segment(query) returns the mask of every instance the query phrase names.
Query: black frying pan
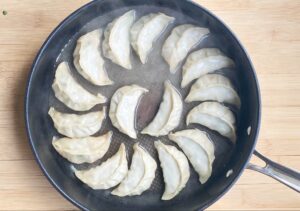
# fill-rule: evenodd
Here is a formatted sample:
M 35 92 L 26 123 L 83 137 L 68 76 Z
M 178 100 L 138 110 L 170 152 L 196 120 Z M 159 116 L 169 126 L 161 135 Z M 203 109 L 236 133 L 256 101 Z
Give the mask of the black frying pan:
M 265 158 L 254 150 L 259 130 L 261 106 L 259 88 L 254 69 L 249 58 L 241 44 L 229 29 L 219 19 L 203 8 L 189 1 L 177 0 L 100 0 L 89 3 L 72 14 L 59 25 L 47 39 L 34 61 L 28 82 L 25 100 L 25 109 L 26 125 L 29 138 L 33 151 L 40 166 L 46 176 L 56 189 L 66 198 L 81 209 L 94 210 L 201 210 L 206 208 L 226 193 L 239 177 L 246 167 L 267 174 L 284 183 L 299 192 L 300 188 L 300 175 L 296 172 L 274 163 Z M 53 81 L 55 67 L 60 60 L 71 60 L 65 56 L 57 57 L 68 42 L 78 35 L 84 25 L 96 17 L 116 11 L 126 11 L 134 7 L 151 13 L 152 8 L 164 11 L 171 11 L 185 15 L 193 22 L 209 27 L 215 36 L 204 43 L 202 47 L 213 47 L 216 40 L 216 45 L 236 61 L 236 68 L 235 79 L 242 102 L 237 128 L 238 134 L 238 140 L 235 147 L 231 146 L 225 141 L 212 134 L 213 138 L 217 140 L 217 159 L 214 165 L 214 173 L 210 180 L 203 186 L 198 184 L 195 173 L 193 173 L 186 187 L 178 197 L 169 201 L 161 201 L 160 198 L 163 190 L 161 170 L 157 171 L 156 180 L 150 190 L 140 196 L 120 198 L 110 195 L 109 191 L 94 191 L 83 184 L 74 177 L 71 165 L 57 154 L 51 146 L 52 136 L 56 134 L 52 123 L 47 115 L 49 104 L 53 103 L 51 85 Z M 253 152 L 267 163 L 266 167 L 260 167 L 247 163 Z M 147 144 L 146 148 L 150 149 L 152 155 L 158 158 L 151 146 Z M 109 155 L 113 154 L 118 146 L 114 146 Z M 221 149 L 231 147 L 227 154 Z M 115 138 L 123 140 L 120 136 Z M 71 43 L 70 50 L 74 47 Z

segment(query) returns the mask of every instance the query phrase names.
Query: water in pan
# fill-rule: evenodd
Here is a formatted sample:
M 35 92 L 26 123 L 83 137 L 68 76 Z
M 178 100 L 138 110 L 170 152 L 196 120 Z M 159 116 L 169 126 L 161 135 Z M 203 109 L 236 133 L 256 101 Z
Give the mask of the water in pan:
M 152 120 L 156 113 L 160 104 L 164 89 L 164 80 L 170 80 L 180 93 L 184 99 L 187 95 L 191 85 L 182 90 L 179 85 L 181 80 L 181 69 L 178 70 L 176 74 L 170 74 L 168 66 L 161 56 L 161 50 L 163 43 L 173 28 L 177 25 L 187 23 L 195 24 L 206 28 L 206 24 L 194 20 L 176 11 L 165 8 L 149 6 L 145 7 L 138 6 L 130 8 L 137 10 L 137 19 L 142 16 L 152 12 L 162 12 L 176 18 L 175 22 L 167 28 L 156 42 L 145 66 L 140 62 L 136 54 L 132 52 L 131 60 L 133 66 L 132 70 L 126 70 L 106 59 L 106 67 L 110 78 L 115 82 L 113 86 L 97 87 L 89 83 L 77 73 L 73 64 L 73 52 L 76 44 L 76 40 L 82 35 L 97 28 L 105 28 L 108 23 L 128 10 L 129 9 L 119 9 L 98 17 L 88 23 L 77 33 L 72 38 L 64 47 L 57 59 L 56 67 L 62 61 L 67 61 L 71 68 L 74 77 L 87 89 L 93 93 L 101 93 L 109 99 L 117 89 L 125 85 L 136 84 L 149 89 L 149 93 L 143 96 L 138 107 L 136 126 L 139 132 Z M 78 169 L 86 169 L 99 164 L 117 152 L 120 143 L 125 143 L 128 153 L 128 159 L 130 164 L 133 151 L 132 146 L 138 141 L 156 160 L 159 165 L 157 153 L 154 147 L 154 141 L 158 140 L 156 138 L 138 133 L 138 139 L 134 140 L 123 134 L 113 127 L 108 117 L 104 123 L 101 130 L 96 135 L 102 134 L 108 130 L 112 130 L 114 134 L 112 143 L 108 152 L 102 159 L 92 164 L 74 165 Z M 208 132 L 216 147 L 216 159 L 214 163 L 212 178 L 218 176 L 218 173 L 223 171 L 230 157 L 232 150 L 231 144 L 226 140 L 215 133 L 203 127 L 196 125 L 187 127 L 185 124 L 185 118 L 188 111 L 200 103 L 185 104 L 181 122 L 176 130 L 191 128 L 199 128 Z M 205 189 L 205 186 L 211 182 L 209 181 L 204 185 L 200 185 L 197 175 L 191 167 L 191 176 L 186 188 L 173 201 L 179 200 L 189 197 L 189 195 Z M 160 200 L 164 187 L 161 167 L 156 170 L 156 177 L 150 189 L 145 193 L 149 201 Z M 226 53 L 226 47 L 223 46 L 224 41 L 222 36 L 212 33 L 204 39 L 194 50 L 206 47 L 217 47 Z M 50 105 L 55 107 L 59 110 L 65 112 L 72 112 L 56 99 L 52 91 L 49 99 Z M 231 79 L 238 89 L 238 83 L 235 72 L 237 70 L 223 70 L 219 72 L 225 75 Z M 99 194 L 99 197 L 116 197 L 110 195 L 110 190 L 94 191 L 90 189 L 93 194 Z M 63 168 L 72 169 L 72 165 L 58 155 L 57 157 L 58 161 Z M 175 145 L 165 137 L 158 138 L 168 144 Z M 103 106 L 99 105 L 91 110 L 99 110 Z M 128 203 L 128 197 L 123 198 L 124 203 Z M 71 170 L 69 177 L 75 178 Z M 53 148 L 53 153 L 56 153 Z M 133 199 L 136 197 L 129 197 Z

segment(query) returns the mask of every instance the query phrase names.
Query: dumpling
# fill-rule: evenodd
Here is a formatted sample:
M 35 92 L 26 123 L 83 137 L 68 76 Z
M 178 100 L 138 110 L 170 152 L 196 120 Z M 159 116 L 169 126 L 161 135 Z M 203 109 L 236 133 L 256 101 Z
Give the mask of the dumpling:
M 183 88 L 189 84 L 192 81 L 208 73 L 211 73 L 217 70 L 224 68 L 229 68 L 234 66 L 234 64 L 233 60 L 224 55 L 219 49 L 213 48 L 205 48 L 194 52 L 189 55 L 183 67 L 182 76 L 182 80 L 181 87 Z
M 141 147 L 136 143 L 133 148 L 134 149 L 134 153 L 132 159 L 131 165 L 126 177 L 117 188 L 112 191 L 112 194 L 115 195 L 122 197 L 125 196 L 140 195 L 141 194 L 148 189 L 149 189 L 155 177 L 155 173 L 157 166 L 156 161 L 150 156 L 148 152 Z
M 238 95 L 229 79 L 221 75 L 217 74 L 208 74 L 201 77 L 193 84 L 189 93 L 185 100 L 186 102 L 199 101 L 217 101 L 221 103 L 226 103 L 234 105 L 239 108 L 241 103 Z
M 154 144 L 158 152 L 159 159 L 161 163 L 165 185 L 165 190 L 162 197 L 162 200 L 169 200 L 173 198 L 185 187 L 188 180 L 190 176 L 190 173 L 188 161 L 184 154 L 175 147 L 170 145 L 165 145 L 160 141 L 156 141 Z
M 97 137 L 76 138 L 70 139 L 72 138 L 63 138 L 57 139 L 53 138 L 52 144 L 53 146 L 59 154 L 68 160 L 73 163 L 79 164 L 86 163 L 92 163 L 101 158 L 102 158 L 109 148 L 111 141 L 112 136 L 113 132 L 109 132 L 105 134 Z
M 127 69 L 131 69 L 132 67 L 130 59 L 131 48 L 130 47 L 130 29 L 135 19 L 135 11 L 131 9 L 130 11 L 119 17 L 112 22 L 108 24 L 108 25 L 104 33 L 104 40 L 102 45 L 103 49 L 103 53 L 105 57 L 109 58 L 113 62 Z
M 153 44 L 166 28 L 167 26 L 175 20 L 175 18 L 166 15 L 162 13 L 152 13 L 142 17 L 135 23 L 133 25 L 130 32 L 131 36 L 131 44 L 134 50 L 135 50 L 141 61 L 144 65 L 147 61 L 147 58 L 152 48 Z
M 183 151 L 186 155 L 195 170 L 198 174 L 200 183 L 204 184 L 208 180 L 211 175 L 212 171 L 212 165 L 215 158 L 214 153 L 215 150 L 213 142 L 211 141 L 206 133 L 197 129 L 188 129 L 190 130 L 185 130 L 174 133 L 168 135 L 169 139 L 175 142 Z
M 187 116 L 186 123 L 188 125 L 192 123 L 200 124 L 212 130 L 216 131 L 222 135 L 228 138 L 229 138 L 234 144 L 236 140 L 235 123 L 235 117 L 232 111 L 228 108 L 217 102 L 204 102 L 194 108 L 189 112 Z
M 205 28 L 198 27 L 194 25 L 188 24 L 184 24 L 178 26 L 173 29 L 171 34 L 166 40 L 162 48 L 162 55 L 166 62 L 169 64 L 171 73 L 175 73 L 178 68 L 179 64 L 184 60 L 187 55 L 194 47 L 201 42 L 205 35 L 209 34 L 209 29 Z
M 147 134 L 149 135 L 159 137 L 157 136 L 167 135 L 169 132 L 177 127 L 180 121 L 181 116 L 183 108 L 183 105 L 182 100 L 180 95 L 176 89 L 171 83 L 170 81 L 166 81 L 165 84 L 165 89 L 163 97 L 163 101 L 161 103 L 158 111 L 156 115 L 152 121 L 147 127 L 143 129 L 141 133 L 143 134 Z
M 99 131 L 102 125 L 103 120 L 106 118 L 106 106 L 105 108 L 104 106 L 102 111 L 91 112 L 86 114 L 80 115 L 74 114 L 62 113 L 57 111 L 52 107 L 51 106 L 48 113 L 51 117 L 54 123 L 55 128 L 56 128 L 59 133 L 71 138 L 83 138 L 94 134 Z
M 106 103 L 106 98 L 100 94 L 96 96 L 92 94 L 82 87 L 73 77 L 68 66 L 67 62 L 61 62 L 56 70 L 54 82 L 52 86 L 56 97 L 67 106 L 72 109 L 76 111 L 86 111 L 98 104 Z
M 137 85 L 131 85 L 129 86 L 124 86 L 118 89 L 114 94 L 111 99 L 109 114 L 109 116 L 113 125 L 120 131 L 125 134 L 134 139 L 138 138 L 137 137 L 135 129 L 135 119 L 136 109 L 138 105 L 139 101 L 141 97 L 144 93 L 148 92 L 148 90 Z
M 82 36 L 77 40 L 77 44 L 73 54 L 74 60 L 74 65 L 79 73 L 86 79 L 92 83 L 99 86 L 110 85 L 114 83 L 109 79 L 104 63 L 104 60 L 101 55 L 101 50 L 100 46 L 101 38 L 103 33 L 102 29 L 98 29 L 90 32 Z
M 76 177 L 93 189 L 108 189 L 117 185 L 124 179 L 128 171 L 128 166 L 126 154 L 126 149 L 124 144 L 121 144 L 121 145 L 117 153 L 113 156 L 104 162 L 100 165 L 90 169 L 86 170 L 75 170 L 75 173 Z

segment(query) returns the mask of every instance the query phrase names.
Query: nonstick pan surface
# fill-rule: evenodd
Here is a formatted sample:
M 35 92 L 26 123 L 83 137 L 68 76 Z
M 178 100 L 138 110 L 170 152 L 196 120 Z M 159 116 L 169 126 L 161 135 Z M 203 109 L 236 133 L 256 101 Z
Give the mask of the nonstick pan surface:
M 33 64 L 28 83 L 25 102 L 25 111 L 27 131 L 33 151 L 39 164 L 46 176 L 58 191 L 74 204 L 83 209 L 94 210 L 191 210 L 204 209 L 214 202 L 227 191 L 239 176 L 245 167 L 253 151 L 258 133 L 260 118 L 260 99 L 258 86 L 254 70 L 248 57 L 240 43 L 227 27 L 213 15 L 201 7 L 188 1 L 176 0 L 128 0 L 124 1 L 114 0 L 100 0 L 89 3 L 72 14 L 60 24 L 48 38 L 42 47 Z M 242 102 L 241 111 L 231 108 L 236 113 L 238 138 L 237 143 L 234 147 L 229 141 L 204 127 L 193 125 L 186 128 L 185 121 L 186 112 L 199 103 L 185 105 L 182 117 L 182 122 L 176 130 L 188 128 L 198 128 L 208 132 L 216 147 L 216 160 L 213 167 L 213 175 L 206 184 L 200 185 L 196 174 L 191 167 L 191 177 L 185 189 L 175 198 L 169 201 L 160 200 L 164 187 L 161 169 L 157 170 L 155 179 L 150 189 L 140 196 L 128 197 L 121 198 L 110 194 L 110 190 L 92 190 L 77 179 L 73 172 L 73 168 L 84 169 L 99 164 L 114 154 L 121 143 L 125 143 L 128 153 L 129 164 L 132 156 L 132 145 L 136 142 L 122 134 L 112 127 L 108 117 L 98 135 L 110 130 L 114 132 L 113 141 L 107 154 L 103 158 L 91 165 L 73 165 L 58 155 L 51 145 L 52 136 L 59 136 L 55 129 L 51 120 L 47 114 L 50 106 L 54 106 L 59 110 L 65 112 L 72 112 L 55 98 L 51 87 L 57 65 L 62 61 L 67 61 L 71 67 L 74 77 L 86 88 L 92 92 L 100 92 L 110 99 L 116 89 L 124 85 L 137 84 L 149 89 L 149 93 L 142 100 L 138 108 L 136 126 L 139 131 L 149 123 L 157 111 L 163 92 L 163 82 L 168 79 L 177 87 L 183 97 L 187 96 L 190 86 L 180 90 L 181 70 L 174 75 L 170 75 L 167 64 L 161 58 L 161 46 L 173 27 L 184 23 L 190 23 L 210 28 L 211 34 L 202 41 L 196 49 L 207 47 L 218 47 L 236 62 L 236 68 L 220 70 L 219 73 L 225 75 L 231 79 L 238 91 Z M 78 37 L 87 32 L 101 27 L 103 28 L 116 17 L 131 9 L 136 9 L 138 18 L 152 12 L 163 12 L 176 18 L 175 23 L 166 30 L 156 43 L 147 64 L 143 65 L 139 62 L 136 55 L 132 53 L 133 70 L 124 70 L 107 60 L 106 65 L 111 79 L 115 81 L 114 86 L 104 87 L 95 87 L 83 79 L 74 69 L 72 56 Z M 159 162 L 157 154 L 152 144 L 157 138 L 139 134 L 137 141 Z M 172 144 L 166 137 L 160 137 L 165 143 Z M 98 110 L 103 106 L 97 106 L 91 110 Z M 232 174 L 228 176 L 227 172 L 232 170 Z

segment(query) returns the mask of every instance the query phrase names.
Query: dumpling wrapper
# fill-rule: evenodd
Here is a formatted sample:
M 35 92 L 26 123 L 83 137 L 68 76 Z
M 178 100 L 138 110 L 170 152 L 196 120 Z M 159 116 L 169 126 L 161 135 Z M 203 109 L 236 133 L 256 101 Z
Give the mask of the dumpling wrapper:
M 117 153 L 113 156 L 98 166 L 87 170 L 75 170 L 75 173 L 76 177 L 93 189 L 108 189 L 117 185 L 124 179 L 128 171 L 128 166 L 126 154 L 126 149 L 124 144 L 121 144 L 121 145 Z
M 141 97 L 144 93 L 148 92 L 148 90 L 144 88 L 137 85 L 131 85 L 129 86 L 124 86 L 118 89 L 114 94 L 111 99 L 109 114 L 109 116 L 113 125 L 121 132 L 125 134 L 134 139 L 138 138 L 137 137 L 135 127 L 135 121 L 136 111 L 139 101 Z
M 134 153 L 132 159 L 131 165 L 126 177 L 117 188 L 112 191 L 111 194 L 116 195 L 121 197 L 128 196 L 139 195 L 141 194 L 148 189 L 149 189 L 155 177 L 155 172 L 157 168 L 157 166 L 156 162 L 150 155 L 150 154 L 136 143 L 133 148 L 134 149 Z
M 188 24 L 184 24 L 178 26 L 173 29 L 170 36 L 168 37 L 163 45 L 162 50 L 162 55 L 166 62 L 169 64 L 171 73 L 175 73 L 177 70 L 179 65 L 185 58 L 192 49 L 201 42 L 206 35 L 210 33 L 209 29 L 205 28 L 198 27 L 194 25 Z
M 131 36 L 131 44 L 133 48 L 136 52 L 138 56 L 139 56 L 142 63 L 145 64 L 147 61 L 148 56 L 153 47 L 153 44 L 163 32 L 167 27 L 167 26 L 175 20 L 175 18 L 166 15 L 162 13 L 152 13 L 142 17 L 135 23 L 133 25 L 130 32 Z
M 215 158 L 214 153 L 215 150 L 213 142 L 211 141 L 206 133 L 197 129 L 188 129 L 190 130 L 185 130 L 174 133 L 168 135 L 169 139 L 175 142 L 183 151 L 186 155 L 195 170 L 198 174 L 200 183 L 204 184 L 210 177 L 212 173 L 212 165 Z
M 82 36 L 77 40 L 77 44 L 73 54 L 74 60 L 74 65 L 79 73 L 86 79 L 95 85 L 101 86 L 110 85 L 114 83 L 109 79 L 101 53 L 101 38 L 103 33 L 102 29 L 97 29 L 86 34 Z
M 181 87 L 183 88 L 187 86 L 189 83 L 198 78 L 206 74 L 211 73 L 217 70 L 224 68 L 229 68 L 234 66 L 234 64 L 233 60 L 224 55 L 219 49 L 213 48 L 204 48 L 190 54 L 187 59 L 186 62 L 183 66 Z
M 238 108 L 240 108 L 241 102 L 239 97 L 232 84 L 229 79 L 224 76 L 217 74 L 208 74 L 201 77 L 193 84 L 189 93 L 185 100 L 186 102 L 201 101 L 217 101 L 221 103 L 226 103 L 234 105 Z
M 188 180 L 190 176 L 190 173 L 188 161 L 184 154 L 175 147 L 170 145 L 165 145 L 160 141 L 156 141 L 154 144 L 158 152 L 159 159 L 161 163 L 165 185 L 165 190 L 162 197 L 162 200 L 169 200 L 173 198 L 185 187 Z
M 108 150 L 110 145 L 113 132 L 109 132 L 97 137 L 76 138 L 70 139 L 72 138 L 63 138 L 57 139 L 53 138 L 52 144 L 55 149 L 60 155 L 68 160 L 73 163 L 79 164 L 86 163 L 92 163 L 99 159 L 103 157 Z
M 55 127 L 59 133 L 68 137 L 73 138 L 83 138 L 94 134 L 99 131 L 102 125 L 103 120 L 106 118 L 106 107 L 103 107 L 102 111 L 91 112 L 86 114 L 79 115 L 75 114 L 63 113 L 59 112 L 52 107 L 51 106 L 48 113 L 52 119 Z
M 188 125 L 192 123 L 200 124 L 212 130 L 216 131 L 225 137 L 229 138 L 234 144 L 236 140 L 235 121 L 235 117 L 232 111 L 228 108 L 217 102 L 204 102 L 192 109 L 188 114 L 186 120 L 186 124 Z
M 110 59 L 113 62 L 127 69 L 131 69 L 132 67 L 130 59 L 131 50 L 130 41 L 130 29 L 135 19 L 135 10 L 130 10 L 110 23 L 108 25 L 104 33 L 104 40 L 102 45 L 103 49 L 103 53 L 105 57 Z
M 156 115 L 152 121 L 147 127 L 143 129 L 141 133 L 143 134 L 147 134 L 149 135 L 159 137 L 157 136 L 167 135 L 170 131 L 174 129 L 179 125 L 183 108 L 183 105 L 182 100 L 180 95 L 174 86 L 172 85 L 170 81 L 166 81 L 164 85 L 165 85 L 165 89 L 163 97 L 163 101 L 161 103 L 159 107 L 159 109 Z
M 53 89 L 56 97 L 67 106 L 72 109 L 76 111 L 86 111 L 98 104 L 106 103 L 106 98 L 100 94 L 94 95 L 89 92 L 80 85 L 73 77 L 68 66 L 67 62 L 61 62 L 57 68 L 54 81 L 52 85 L 52 89 Z

